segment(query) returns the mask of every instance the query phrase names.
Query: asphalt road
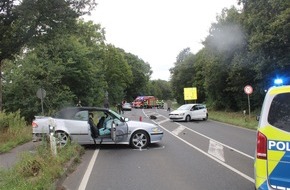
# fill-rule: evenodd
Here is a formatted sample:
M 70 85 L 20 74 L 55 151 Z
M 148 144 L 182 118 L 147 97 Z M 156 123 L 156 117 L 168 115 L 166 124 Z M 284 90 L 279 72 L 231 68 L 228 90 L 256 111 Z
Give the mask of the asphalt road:
M 143 122 L 154 122 L 164 129 L 164 137 L 161 143 L 150 145 L 146 150 L 136 150 L 124 145 L 109 145 L 87 146 L 86 151 L 81 163 L 77 168 L 63 183 L 64 188 L 70 190 L 80 189 L 85 190 L 146 190 L 150 189 L 167 190 L 186 190 L 229 189 L 240 190 L 254 189 L 253 168 L 253 161 L 255 145 L 255 131 L 240 128 L 212 121 L 173 122 L 168 119 L 168 112 L 160 109 L 135 109 L 130 112 L 125 112 L 124 116 L 137 120 L 142 119 Z M 150 115 L 154 115 L 158 118 L 153 121 L 148 118 Z

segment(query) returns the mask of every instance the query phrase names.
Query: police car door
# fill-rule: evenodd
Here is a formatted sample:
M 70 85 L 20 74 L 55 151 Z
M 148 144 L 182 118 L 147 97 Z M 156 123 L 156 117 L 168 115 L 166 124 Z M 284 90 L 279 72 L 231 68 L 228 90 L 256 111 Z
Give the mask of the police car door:
M 279 189 L 286 189 L 290 188 L 290 126 L 290 93 L 289 91 L 286 93 L 278 93 L 277 95 L 273 94 L 273 99 L 269 109 L 268 118 L 269 127 L 265 127 L 267 135 L 268 144 L 267 157 L 267 169 L 268 183 L 272 188 Z

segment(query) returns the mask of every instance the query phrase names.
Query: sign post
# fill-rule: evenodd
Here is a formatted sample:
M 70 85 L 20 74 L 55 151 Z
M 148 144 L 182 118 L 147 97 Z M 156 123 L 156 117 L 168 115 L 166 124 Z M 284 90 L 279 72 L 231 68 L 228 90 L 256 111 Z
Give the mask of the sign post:
M 43 102 L 44 97 L 46 96 L 46 92 L 43 88 L 39 88 L 37 91 L 36 96 L 37 94 L 37 97 L 41 99 L 42 114 L 43 115 L 44 115 Z
M 252 86 L 248 85 L 247 84 L 244 88 L 244 92 L 247 94 L 248 98 L 248 104 L 249 116 L 249 120 L 250 118 L 250 100 L 249 95 L 253 93 L 253 89 Z

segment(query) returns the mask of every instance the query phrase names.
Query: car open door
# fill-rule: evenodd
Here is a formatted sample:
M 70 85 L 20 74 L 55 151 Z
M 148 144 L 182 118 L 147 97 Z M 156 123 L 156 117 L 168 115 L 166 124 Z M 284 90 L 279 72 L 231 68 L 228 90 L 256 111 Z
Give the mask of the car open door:
M 121 142 L 125 141 L 126 138 L 128 134 L 128 127 L 127 123 L 119 120 L 120 119 L 115 118 L 112 123 L 111 130 L 111 137 L 113 141 L 117 143 L 117 142 Z
M 112 125 L 111 128 L 111 137 L 114 142 L 116 142 L 116 123 L 115 125 L 114 120 L 111 125 Z

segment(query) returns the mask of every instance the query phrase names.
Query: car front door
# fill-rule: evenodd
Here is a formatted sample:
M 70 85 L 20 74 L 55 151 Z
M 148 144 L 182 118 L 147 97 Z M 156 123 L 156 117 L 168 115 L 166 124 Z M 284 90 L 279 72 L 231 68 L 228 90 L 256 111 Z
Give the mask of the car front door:
M 128 127 L 127 123 L 119 120 L 120 119 L 115 118 L 112 123 L 111 126 L 112 124 L 111 131 L 111 137 L 113 141 L 117 143 L 118 142 L 123 142 L 127 139 L 128 131 Z
M 198 109 L 197 105 L 194 105 L 190 110 L 190 114 L 192 119 L 197 119 L 198 117 Z

